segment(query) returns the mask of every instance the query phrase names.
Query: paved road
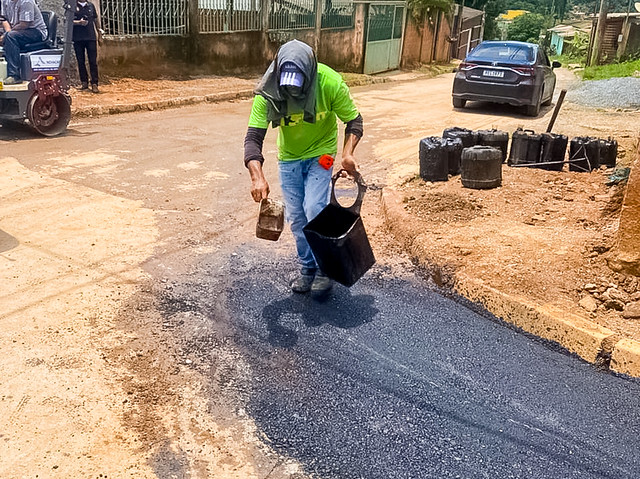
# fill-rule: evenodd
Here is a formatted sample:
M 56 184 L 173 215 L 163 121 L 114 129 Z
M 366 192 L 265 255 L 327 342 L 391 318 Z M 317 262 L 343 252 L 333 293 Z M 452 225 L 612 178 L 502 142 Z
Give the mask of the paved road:
M 239 413 L 254 420 L 261 438 L 281 455 L 299 460 L 307 473 L 326 478 L 428 478 L 432 477 L 631 478 L 640 477 L 640 382 L 596 371 L 583 362 L 444 297 L 414 273 L 409 263 L 389 251 L 383 230 L 373 231 L 379 264 L 350 291 L 339 286 L 328 300 L 320 303 L 287 291 L 287 276 L 295 270 L 290 237 L 272 245 L 252 237 L 256 206 L 248 198 L 246 173 L 240 165 L 241 145 L 249 104 L 244 102 L 118 116 L 75 123 L 67 137 L 47 140 L 34 138 L 23 128 L 2 130 L 5 138 L 22 140 L 7 147 L 28 168 L 115 195 L 137 200 L 157 213 L 159 233 L 155 255 L 144 264 L 156 285 L 160 309 L 169 321 L 178 312 L 196 312 L 206 317 L 215 334 L 175 328 L 175 343 L 179 360 L 196 357 L 214 385 L 211 405 L 226 401 Z M 450 111 L 448 95 L 430 101 L 445 105 L 419 125 L 397 116 L 398 104 L 419 116 L 420 105 L 415 99 L 415 90 L 449 92 L 445 80 L 356 88 L 356 98 L 371 126 L 360 151 L 365 176 L 378 185 L 397 170 L 394 160 L 415 155 L 415 136 L 433 134 L 467 117 L 470 128 L 490 126 L 496 116 Z M 378 226 L 374 191 L 368 195 L 365 209 L 372 224 Z M 223 358 L 216 353 L 221 347 L 234 349 L 234 355 Z M 266 149 L 274 150 L 272 133 Z M 514 114 L 507 108 L 496 115 Z M 268 174 L 275 179 L 272 163 Z
M 640 475 L 638 397 L 639 383 L 598 372 L 585 363 L 475 313 L 464 306 L 443 297 L 412 276 L 385 275 L 379 268 L 350 290 L 340 287 L 326 303 L 288 293 L 282 284 L 271 279 L 280 275 L 282 263 L 279 258 L 263 264 L 258 253 L 242 246 L 228 266 L 232 282 L 228 290 L 228 308 L 235 326 L 234 338 L 251 366 L 251 376 L 245 379 L 250 412 L 273 445 L 282 453 L 294 456 L 322 478 L 443 478 L 447 477 L 630 478 Z

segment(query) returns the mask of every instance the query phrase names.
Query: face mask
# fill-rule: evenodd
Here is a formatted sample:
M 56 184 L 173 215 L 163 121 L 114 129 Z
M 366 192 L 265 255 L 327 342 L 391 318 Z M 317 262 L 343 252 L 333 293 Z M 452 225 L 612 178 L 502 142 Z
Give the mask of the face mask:
M 301 87 L 299 87 L 291 85 L 286 85 L 288 86 L 281 87 L 284 89 L 284 93 L 291 98 L 296 99 L 300 99 L 304 98 L 304 95 Z

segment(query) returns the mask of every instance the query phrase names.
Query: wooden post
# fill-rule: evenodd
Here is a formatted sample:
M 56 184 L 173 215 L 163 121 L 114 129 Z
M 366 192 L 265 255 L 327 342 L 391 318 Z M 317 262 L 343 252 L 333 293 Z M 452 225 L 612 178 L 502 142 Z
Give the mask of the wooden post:
M 315 0 L 314 3 L 315 9 L 315 13 L 314 46 L 313 46 L 317 57 L 320 41 L 321 31 L 322 15 L 324 0 Z
M 617 54 L 617 58 L 620 59 L 623 57 L 626 51 L 626 48 L 630 31 L 630 13 L 632 6 L 633 0 L 629 0 L 625 19 L 622 28 L 621 32 L 622 36 L 622 39 L 618 46 Z
M 606 26 L 607 15 L 608 9 L 608 0 L 601 0 L 599 17 L 598 18 L 596 32 L 594 39 L 593 47 L 591 53 L 590 65 L 600 65 L 600 57 Z

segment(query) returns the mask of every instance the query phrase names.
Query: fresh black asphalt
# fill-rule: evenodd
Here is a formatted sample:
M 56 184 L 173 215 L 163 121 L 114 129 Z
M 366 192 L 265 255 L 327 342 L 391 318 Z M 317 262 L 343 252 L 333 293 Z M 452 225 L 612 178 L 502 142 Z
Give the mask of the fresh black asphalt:
M 321 478 L 613 478 L 640 478 L 640 382 L 600 371 L 583 361 L 477 313 L 441 295 L 413 274 L 397 275 L 378 264 L 350 290 L 339 285 L 324 302 L 288 292 L 286 274 L 294 272 L 294 264 L 258 243 L 241 246 L 230 259 L 226 309 L 233 326 L 233 338 L 250 367 L 248 411 L 274 450 L 302 462 L 306 472 Z

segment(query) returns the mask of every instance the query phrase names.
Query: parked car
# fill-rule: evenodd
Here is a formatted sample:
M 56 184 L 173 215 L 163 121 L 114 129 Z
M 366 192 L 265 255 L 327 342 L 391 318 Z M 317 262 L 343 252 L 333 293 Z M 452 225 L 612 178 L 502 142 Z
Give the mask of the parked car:
M 548 57 L 539 45 L 513 41 L 484 41 L 471 51 L 458 68 L 453 82 L 452 99 L 454 108 L 463 108 L 467 101 L 485 101 L 526 107 L 526 114 L 530 116 L 538 116 L 541 105 L 551 104 L 556 83 L 556 76 L 553 69 L 561 66 L 559 62 L 550 62 Z

